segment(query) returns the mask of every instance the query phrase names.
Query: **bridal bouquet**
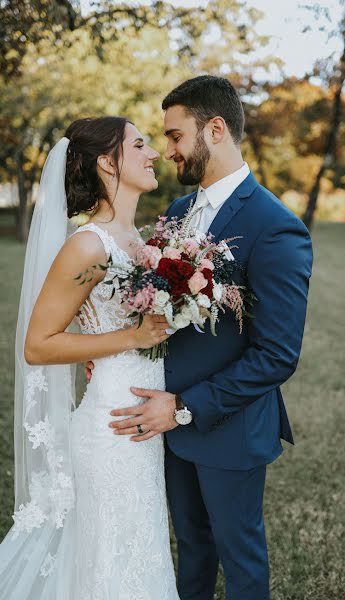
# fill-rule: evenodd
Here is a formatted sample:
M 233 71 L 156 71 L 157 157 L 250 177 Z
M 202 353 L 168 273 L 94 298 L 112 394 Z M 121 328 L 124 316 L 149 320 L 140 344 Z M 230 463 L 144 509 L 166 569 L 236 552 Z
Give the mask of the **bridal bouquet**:
M 209 320 L 211 333 L 215 335 L 219 311 L 231 310 L 239 324 L 239 329 L 242 333 L 244 315 L 247 314 L 245 305 L 253 303 L 254 296 L 243 286 L 234 283 L 233 273 L 243 270 L 243 266 L 233 259 L 230 250 L 236 246 L 228 247 L 227 243 L 239 238 L 232 238 L 217 244 L 212 242 L 213 234 L 205 235 L 192 229 L 190 225 L 192 210 L 191 206 L 184 219 L 180 220 L 174 218 L 169 221 L 162 215 L 154 226 L 144 226 L 140 231 L 145 243 L 137 247 L 136 258 L 125 274 L 121 264 L 121 275 L 117 274 L 106 283 L 113 285 L 113 295 L 117 290 L 130 312 L 130 317 L 138 316 L 140 327 L 144 314 L 165 315 L 172 333 L 191 324 L 201 333 L 207 320 Z M 168 340 L 150 349 L 140 349 L 140 353 L 147 356 L 154 361 L 167 355 Z M 118 266 L 110 260 L 107 266 L 114 267 Z

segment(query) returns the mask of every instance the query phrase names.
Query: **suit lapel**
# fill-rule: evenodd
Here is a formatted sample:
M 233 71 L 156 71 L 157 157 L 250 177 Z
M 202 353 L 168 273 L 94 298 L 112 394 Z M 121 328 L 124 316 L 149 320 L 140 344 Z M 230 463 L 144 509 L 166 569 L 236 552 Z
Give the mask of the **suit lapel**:
M 238 211 L 242 208 L 245 199 L 251 196 L 258 184 L 253 174 L 250 172 L 246 179 L 239 185 L 224 203 L 209 227 L 208 232 L 213 234 L 214 238 L 213 241 L 216 242 L 220 239 L 222 232 L 229 224 Z
M 169 217 L 170 219 L 174 216 L 178 217 L 178 219 L 182 219 L 186 214 L 191 202 L 194 203 L 197 196 L 197 191 L 186 197 L 177 205 L 177 206 L 173 211 L 171 208 L 171 213 Z
M 235 190 L 231 196 L 226 200 L 209 227 L 208 233 L 212 233 L 214 237 L 213 242 L 217 242 L 222 232 L 228 225 L 237 212 L 242 208 L 243 204 L 242 200 L 238 196 Z

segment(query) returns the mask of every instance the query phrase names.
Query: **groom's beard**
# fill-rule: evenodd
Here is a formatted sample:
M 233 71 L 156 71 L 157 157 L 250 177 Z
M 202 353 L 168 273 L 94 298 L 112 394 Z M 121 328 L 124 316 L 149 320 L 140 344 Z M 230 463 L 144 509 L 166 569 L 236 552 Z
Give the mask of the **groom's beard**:
M 177 178 L 180 183 L 186 185 L 194 185 L 199 184 L 204 177 L 207 165 L 210 158 L 210 152 L 203 137 L 203 133 L 201 130 L 197 135 L 194 149 L 190 157 L 184 161 L 183 171 L 177 171 Z

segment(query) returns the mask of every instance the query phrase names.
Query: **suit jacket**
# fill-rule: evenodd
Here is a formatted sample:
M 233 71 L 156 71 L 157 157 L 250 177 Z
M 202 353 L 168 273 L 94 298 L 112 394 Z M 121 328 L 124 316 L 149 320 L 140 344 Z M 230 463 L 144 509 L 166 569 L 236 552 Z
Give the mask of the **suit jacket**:
M 190 425 L 178 427 L 166 433 L 167 442 L 174 453 L 187 460 L 211 467 L 239 470 L 247 470 L 273 461 L 282 451 L 281 438 L 293 444 L 293 438 L 280 388 L 296 369 L 300 353 L 305 322 L 309 281 L 312 267 L 312 246 L 308 231 L 302 222 L 278 199 L 258 183 L 251 172 L 225 202 L 209 228 L 216 242 L 234 236 L 243 236 L 236 243 L 238 248 L 232 250 L 234 257 L 246 265 L 246 274 L 237 281 L 249 285 L 257 299 L 251 312 L 254 317 L 246 319 L 242 335 L 232 314 L 228 311 L 220 317 L 214 338 L 207 324 L 204 333 L 198 333 L 192 325 L 173 334 L 169 341 L 169 353 L 165 360 L 167 392 L 180 393 L 185 404 L 193 413 L 193 421 Z M 183 217 L 191 201 L 197 197 L 196 193 L 174 200 L 166 213 L 168 217 Z

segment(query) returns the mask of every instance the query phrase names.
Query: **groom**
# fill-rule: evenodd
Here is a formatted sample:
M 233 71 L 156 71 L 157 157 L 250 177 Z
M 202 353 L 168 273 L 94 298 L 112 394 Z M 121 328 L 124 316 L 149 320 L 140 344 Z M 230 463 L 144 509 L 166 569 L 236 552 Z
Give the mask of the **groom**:
M 247 283 L 257 298 L 251 318 L 247 320 L 243 333 L 239 333 L 237 322 L 228 313 L 221 317 L 215 338 L 207 327 L 204 334 L 198 333 L 192 326 L 176 332 L 169 340 L 169 354 L 166 360 L 166 392 L 132 388 L 133 393 L 149 399 L 140 407 L 111 411 L 114 416 L 139 414 L 139 416 L 111 423 L 121 435 L 135 434 L 139 422 L 145 434 L 132 438 L 139 443 L 161 432 L 166 432 L 166 479 L 171 515 L 178 543 L 178 589 L 181 600 L 213 600 L 219 560 L 224 568 L 226 580 L 226 598 L 233 600 L 267 600 L 269 596 L 268 560 L 263 517 L 263 501 L 266 467 L 282 453 L 281 439 L 294 443 L 280 388 L 294 372 L 299 359 L 306 313 L 308 287 L 312 263 L 312 247 L 307 228 L 273 194 L 259 184 L 242 158 L 240 145 L 243 134 L 244 118 L 242 106 L 236 91 L 227 79 L 205 75 L 186 81 L 171 92 L 163 101 L 167 142 L 166 158 L 176 162 L 178 181 L 187 185 L 199 184 L 198 191 L 174 201 L 166 212 L 168 217 L 183 217 L 191 201 L 201 208 L 193 223 L 199 230 L 213 233 L 215 242 L 235 236 L 241 236 L 233 253 L 235 258 L 246 266 L 246 274 L 237 283 Z

